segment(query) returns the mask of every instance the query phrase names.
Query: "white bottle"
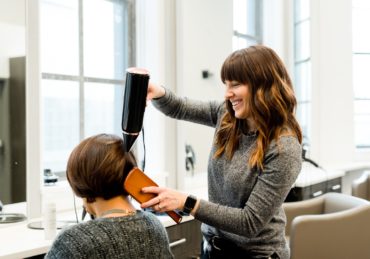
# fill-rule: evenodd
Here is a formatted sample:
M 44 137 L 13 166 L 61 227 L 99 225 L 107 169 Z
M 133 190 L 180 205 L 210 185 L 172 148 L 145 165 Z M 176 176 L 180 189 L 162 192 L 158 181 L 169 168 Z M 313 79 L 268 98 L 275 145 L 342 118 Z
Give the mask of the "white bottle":
M 45 239 L 50 240 L 54 239 L 56 235 L 57 228 L 56 223 L 56 204 L 51 202 L 50 202 L 45 205 L 45 210 L 43 224 L 45 236 Z

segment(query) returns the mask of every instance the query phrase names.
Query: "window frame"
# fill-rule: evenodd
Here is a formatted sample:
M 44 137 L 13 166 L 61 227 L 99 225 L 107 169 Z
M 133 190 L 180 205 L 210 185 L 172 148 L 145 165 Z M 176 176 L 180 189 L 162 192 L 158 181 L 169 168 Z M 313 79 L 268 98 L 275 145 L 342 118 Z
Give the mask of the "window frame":
M 263 40 L 263 0 L 255 0 L 255 4 L 254 9 L 248 8 L 247 12 L 246 13 L 246 24 L 248 20 L 248 14 L 253 13 L 255 18 L 253 21 L 253 27 L 255 27 L 255 34 L 245 33 L 239 32 L 238 30 L 234 29 L 233 32 L 233 38 L 237 39 L 243 39 L 247 41 L 252 41 L 256 43 L 257 44 L 262 44 Z M 247 44 L 247 45 L 243 47 L 247 47 L 252 45 L 254 44 Z M 247 5 L 250 4 L 250 0 L 245 0 L 247 1 Z M 234 23 L 234 28 L 235 28 L 235 24 Z M 236 50 L 235 47 L 234 50 Z
M 296 95 L 297 101 L 297 110 L 299 110 L 303 105 L 307 107 L 306 115 L 305 113 L 301 118 L 297 112 L 297 118 L 301 126 L 303 124 L 302 121 L 305 116 L 307 119 L 307 131 L 305 132 L 302 126 L 303 136 L 303 144 L 310 148 L 312 140 L 312 122 L 311 120 L 312 108 L 312 52 L 311 48 L 312 48 L 310 40 L 312 36 L 311 35 L 311 10 L 308 10 L 308 17 L 304 17 L 301 19 L 297 18 L 297 6 L 300 1 L 293 1 L 293 41 L 294 51 L 293 55 L 294 77 L 294 87 L 296 93 L 301 92 L 308 92 L 308 95 L 306 99 L 301 99 L 301 96 Z M 309 29 L 309 36 L 308 40 L 309 54 L 308 56 L 301 59 L 297 58 L 299 54 L 298 53 L 298 38 L 297 38 L 299 27 L 304 23 L 308 23 Z M 306 70 L 307 76 L 310 80 L 307 85 L 310 89 L 305 89 L 298 82 L 300 78 L 297 72 L 298 67 L 305 64 L 309 66 L 308 72 Z
M 361 102 L 365 102 L 369 104 L 370 104 L 370 96 L 368 97 L 356 97 L 355 92 L 356 94 L 356 87 L 358 87 L 358 85 L 356 85 L 356 81 L 355 64 L 354 60 L 358 57 L 370 56 L 370 49 L 369 47 L 368 51 L 360 50 L 355 50 L 354 47 L 355 46 L 354 42 L 356 39 L 355 34 L 353 29 L 352 38 L 353 43 L 352 47 L 353 71 L 353 76 L 352 80 L 353 84 L 353 94 L 354 92 L 353 101 L 354 111 L 353 115 L 354 139 L 354 144 L 356 151 L 361 152 L 365 152 L 370 150 L 370 142 L 368 143 L 356 143 L 356 129 L 359 125 L 356 125 L 356 118 L 360 115 L 364 115 L 364 114 L 370 117 L 370 112 L 368 112 L 364 113 L 364 110 L 360 112 L 356 112 L 356 103 Z M 370 7 L 363 7 L 355 6 L 354 1 L 352 1 L 352 20 L 355 15 L 354 12 L 359 9 L 365 8 L 370 11 Z M 352 26 L 354 26 L 354 22 L 352 22 Z
M 97 83 L 115 85 L 121 85 L 124 90 L 125 79 L 112 79 L 97 77 L 86 76 L 84 72 L 84 0 L 78 0 L 78 51 L 79 55 L 78 60 L 78 64 L 79 68 L 78 75 L 72 75 L 44 72 L 41 71 L 41 80 L 49 80 L 66 81 L 78 83 L 79 90 L 79 116 L 80 120 L 79 127 L 79 139 L 80 141 L 85 138 L 85 126 L 84 121 L 85 112 L 84 108 L 85 102 L 84 92 L 86 87 L 85 84 L 92 83 Z M 136 21 L 135 0 L 106 0 L 104 1 L 117 2 L 117 1 L 122 2 L 122 4 L 127 11 L 127 20 L 131 22 L 126 23 L 127 37 L 127 46 L 123 46 L 127 49 L 128 58 L 124 62 L 129 67 L 135 66 L 136 62 Z M 62 171 L 56 170 L 55 173 L 64 179 L 65 175 L 65 170 Z M 44 162 L 42 159 L 41 166 L 43 167 Z M 41 116 L 41 123 L 43 123 L 43 119 Z M 43 98 L 41 95 L 41 101 Z

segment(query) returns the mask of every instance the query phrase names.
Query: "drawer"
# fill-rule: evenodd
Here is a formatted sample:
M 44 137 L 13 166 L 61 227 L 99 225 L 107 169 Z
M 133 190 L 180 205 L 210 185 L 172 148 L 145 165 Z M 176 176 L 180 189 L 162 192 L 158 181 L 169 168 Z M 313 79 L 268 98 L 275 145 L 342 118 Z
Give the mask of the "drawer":
M 328 181 L 326 181 L 309 186 L 303 187 L 295 187 L 291 189 L 285 201 L 286 202 L 291 202 L 310 199 L 313 198 L 318 197 L 328 192 L 336 192 L 341 193 L 342 191 L 342 179 L 343 178 L 339 177 Z
M 326 187 L 327 192 L 336 192 L 341 193 L 342 191 L 342 178 L 340 177 L 338 178 L 336 178 L 331 180 L 327 182 L 327 189 Z
M 323 182 L 309 186 L 303 187 L 295 187 L 291 189 L 286 199 L 285 198 L 285 202 L 291 202 L 305 200 L 320 196 L 325 193 L 327 192 L 327 184 L 326 182 Z
M 174 255 L 176 259 L 189 258 L 199 258 L 201 249 L 202 236 L 200 228 L 201 224 L 198 220 L 191 220 L 177 225 L 171 226 L 166 228 L 169 238 L 171 250 Z
M 318 197 L 326 193 L 327 188 L 327 184 L 326 182 L 322 182 L 317 184 L 311 185 L 311 189 L 308 197 L 306 198 L 313 198 Z

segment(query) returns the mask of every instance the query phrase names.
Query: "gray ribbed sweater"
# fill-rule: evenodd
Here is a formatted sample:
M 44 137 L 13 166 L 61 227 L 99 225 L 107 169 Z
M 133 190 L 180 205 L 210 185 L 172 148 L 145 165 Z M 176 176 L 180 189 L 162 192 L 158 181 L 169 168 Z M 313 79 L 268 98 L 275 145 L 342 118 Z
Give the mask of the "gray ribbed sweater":
M 107 218 L 101 218 L 78 224 L 62 231 L 57 237 L 45 258 L 74 258 L 79 259 L 110 258 L 128 258 L 132 259 L 151 258 L 174 258 L 170 251 L 168 237 L 165 229 L 159 220 L 153 214 L 146 212 L 138 211 L 136 215 L 123 217 Z
M 290 136 L 280 137 L 278 141 L 271 143 L 264 157 L 264 172 L 253 171 L 247 164 L 251 149 L 255 146 L 256 136 L 243 135 L 240 140 L 239 149 L 235 152 L 231 161 L 222 156 L 218 159 L 213 159 L 216 148 L 213 144 L 209 157 L 208 172 L 208 187 L 209 201 L 201 200 L 200 205 L 195 217 L 202 222 L 202 232 L 207 240 L 214 235 L 218 235 L 230 240 L 246 250 L 268 256 L 275 252 L 283 259 L 289 259 L 289 249 L 285 239 L 285 230 L 286 218 L 281 205 L 295 181 L 301 169 L 301 146 L 296 138 Z M 179 98 L 167 89 L 164 97 L 153 100 L 154 106 L 167 115 L 174 118 L 198 123 L 218 129 L 222 115 L 225 111 L 223 103 L 215 102 L 208 102 L 192 101 L 186 98 Z

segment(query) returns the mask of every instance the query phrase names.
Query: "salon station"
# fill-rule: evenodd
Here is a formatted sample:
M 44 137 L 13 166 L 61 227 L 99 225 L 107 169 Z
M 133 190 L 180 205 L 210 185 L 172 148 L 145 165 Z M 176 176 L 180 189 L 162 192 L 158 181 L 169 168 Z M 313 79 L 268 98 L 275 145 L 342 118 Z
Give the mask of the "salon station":
M 0 259 L 23 258 L 44 258 L 56 237 L 63 229 L 93 219 L 84 211 L 82 199 L 74 194 L 67 180 L 66 169 L 68 158 L 73 148 L 85 138 L 101 133 L 115 134 L 121 137 L 125 135 L 123 109 L 126 103 L 124 95 L 128 80 L 126 72 L 129 67 L 147 68 L 150 72 L 150 80 L 161 84 L 177 95 L 201 101 L 223 101 L 224 85 L 220 76 L 221 67 L 226 57 L 235 50 L 261 44 L 272 48 L 282 59 L 291 77 L 297 102 L 296 117 L 303 132 L 302 151 L 302 168 L 283 204 L 287 220 L 285 232 L 293 259 L 370 258 L 370 84 L 368 78 L 370 63 L 370 2 L 365 0 L 98 0 L 0 0 Z M 208 200 L 208 163 L 214 135 L 214 128 L 183 121 L 172 120 L 160 113 L 149 100 L 142 115 L 142 124 L 132 142 L 132 151 L 136 156 L 139 168 L 159 186 L 167 187 L 191 194 L 200 199 Z M 181 220 L 177 221 L 167 213 L 146 209 L 157 217 L 167 231 L 170 249 L 175 258 L 201 258 L 201 222 L 188 214 L 180 214 Z M 133 205 L 140 211 L 140 202 L 132 198 Z

